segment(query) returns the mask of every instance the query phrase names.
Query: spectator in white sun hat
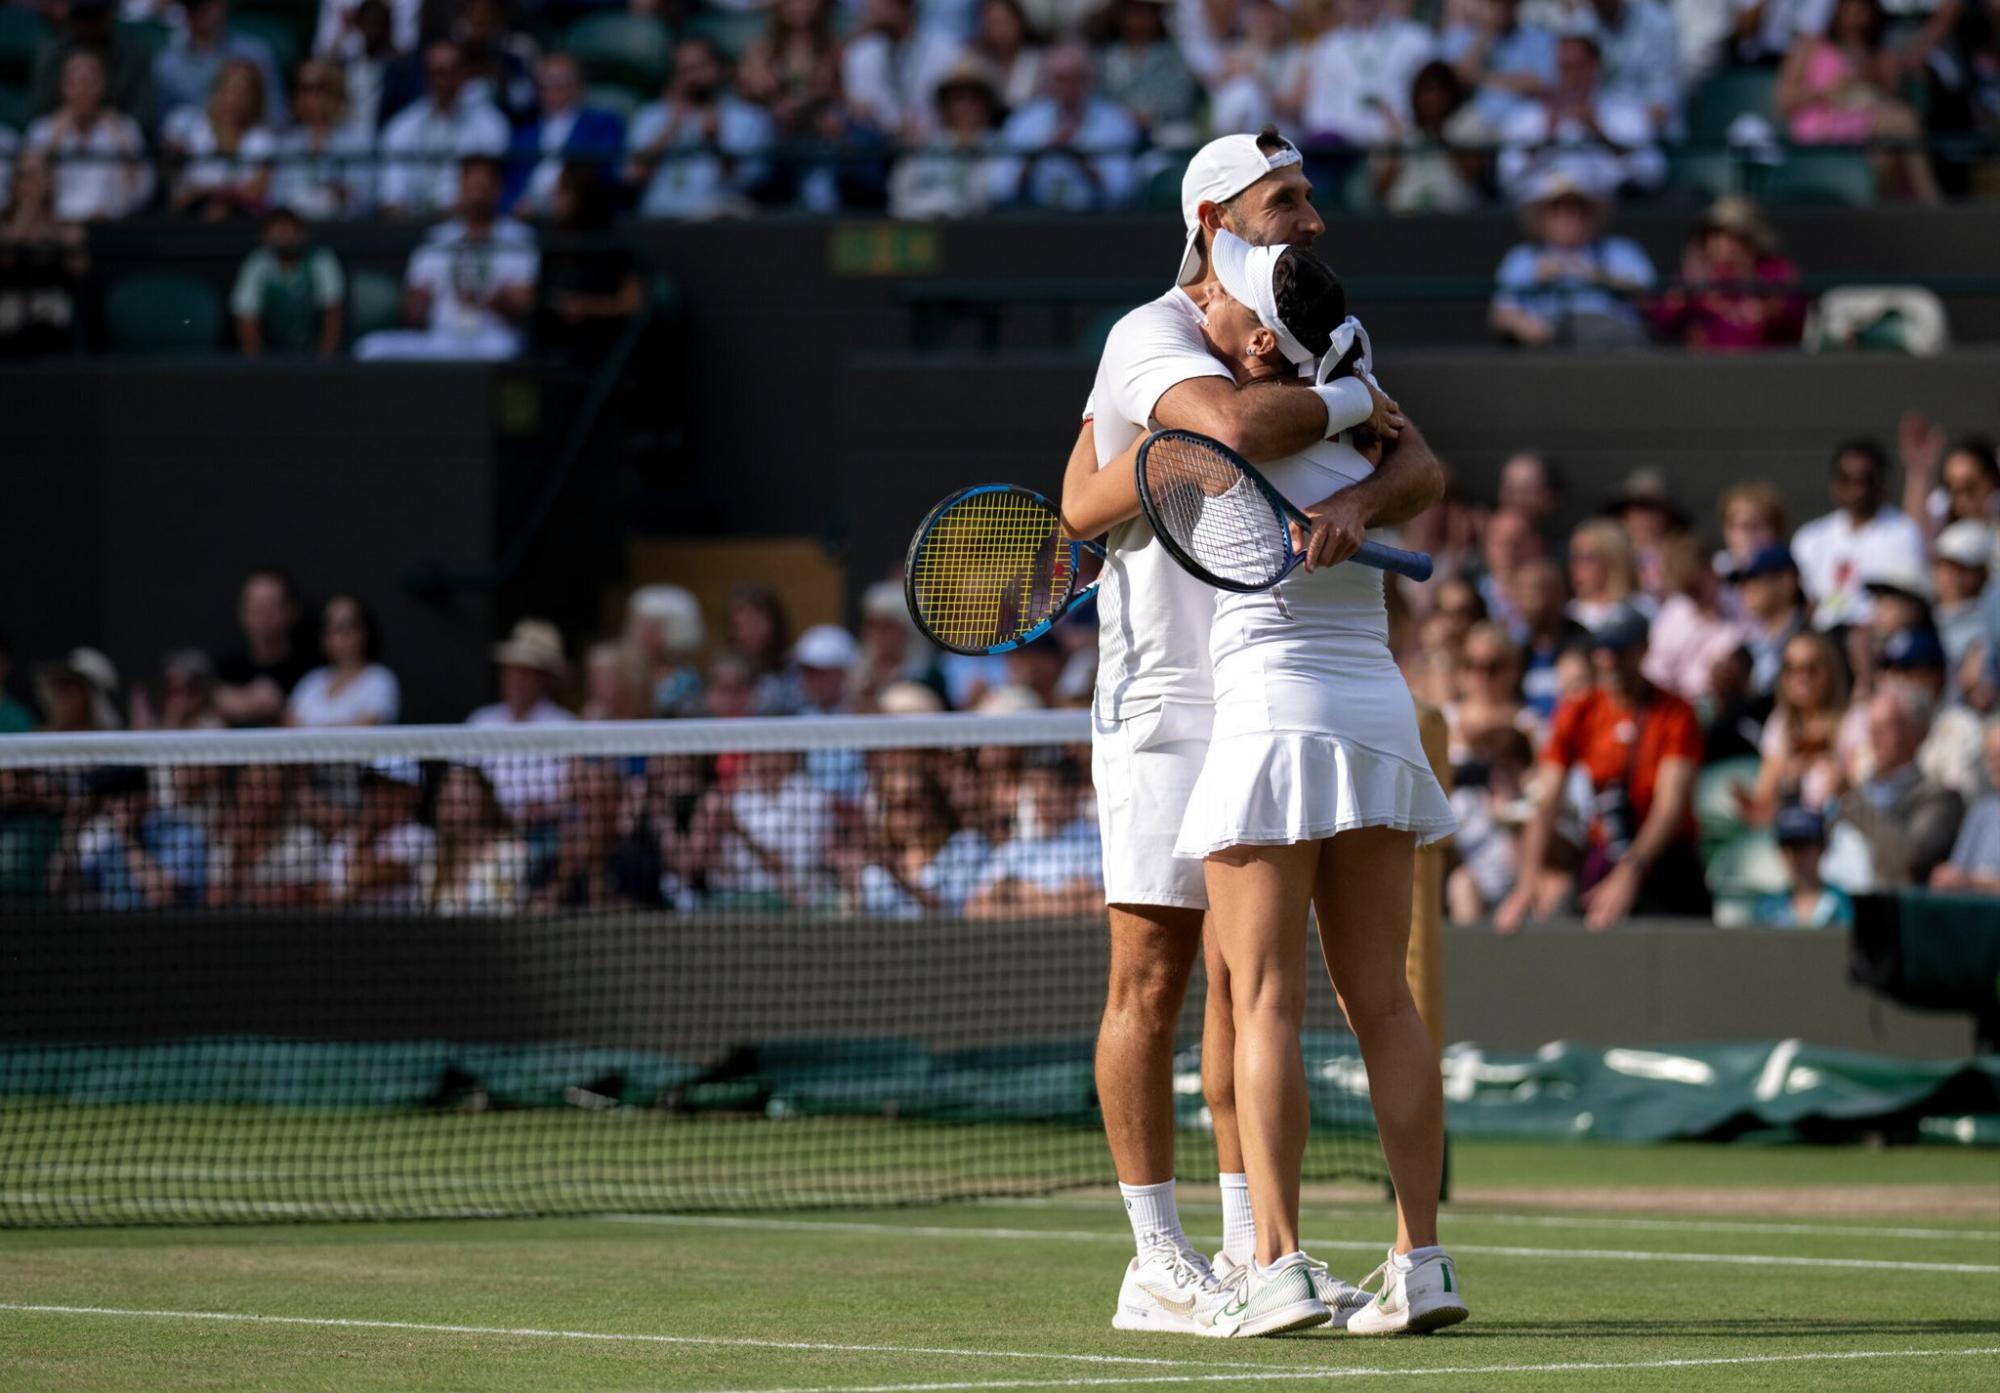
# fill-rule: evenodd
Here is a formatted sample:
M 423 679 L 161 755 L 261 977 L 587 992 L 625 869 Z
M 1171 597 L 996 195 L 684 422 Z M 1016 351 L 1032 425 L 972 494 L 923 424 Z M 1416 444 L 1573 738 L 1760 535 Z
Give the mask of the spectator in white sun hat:
M 934 690 L 942 701 L 945 688 L 935 649 L 921 638 L 910 618 L 902 583 L 886 580 L 870 585 L 861 598 L 860 654 L 851 674 L 850 691 L 855 710 L 880 709 L 881 699 L 890 686 L 903 682 L 918 683 Z
M 637 588 L 626 603 L 625 642 L 643 656 L 648 668 L 653 713 L 664 717 L 685 717 L 703 715 L 704 697 L 699 658 L 706 644 L 706 627 L 699 603 L 692 593 L 676 585 L 656 584 Z
M 72 650 L 62 659 L 39 666 L 35 678 L 37 696 L 44 713 L 43 731 L 66 732 L 121 729 L 118 704 L 119 674 L 106 655 L 93 648 L 81 647 Z
M 1933 616 L 1947 656 L 1949 677 L 1954 690 L 1963 693 L 1978 683 L 1988 644 L 1980 600 L 1990 581 L 1996 534 L 1991 524 L 1964 518 L 1942 529 L 1935 542 L 1931 574 L 1935 589 Z

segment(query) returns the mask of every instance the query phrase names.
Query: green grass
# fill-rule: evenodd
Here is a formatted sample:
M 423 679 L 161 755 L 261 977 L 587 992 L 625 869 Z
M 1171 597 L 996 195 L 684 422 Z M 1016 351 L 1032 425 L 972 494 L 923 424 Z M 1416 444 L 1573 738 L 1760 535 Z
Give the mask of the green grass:
M 2000 1159 L 1991 1151 L 1485 1146 L 1457 1148 L 1457 1182 L 1476 1199 L 1447 1211 L 1447 1231 L 1475 1312 L 1470 1324 L 1431 1339 L 1376 1341 L 1317 1335 L 1237 1343 L 1119 1335 L 1107 1324 L 1126 1245 L 1121 1214 L 1099 1197 L 779 1215 L 0 1232 L 0 1390 L 675 1390 L 1289 1387 L 1330 1381 L 1387 1388 L 1425 1370 L 1424 1388 L 1702 1390 L 1976 1389 L 2000 1379 Z M 1389 1230 L 1386 1206 L 1352 1197 L 1309 1209 L 1307 1243 L 1352 1277 L 1366 1271 Z M 1861 1186 L 1921 1192 L 1941 1217 L 1857 1210 Z M 1199 1185 L 1186 1196 L 1191 1230 L 1213 1241 L 1212 1190 Z M 187 1311 L 394 1324 L 387 1326 L 194 1320 Z M 1696 1213 L 1703 1190 L 1728 1188 L 1741 1203 L 1727 1216 Z M 1576 1189 L 1579 1204 L 1507 1202 L 1509 1190 L 1536 1197 Z M 1594 1210 L 1622 1186 L 1629 1213 Z M 1761 1362 L 1643 1368 L 1669 1359 Z M 98 1308 L 91 1314 L 22 1311 L 27 1305 Z

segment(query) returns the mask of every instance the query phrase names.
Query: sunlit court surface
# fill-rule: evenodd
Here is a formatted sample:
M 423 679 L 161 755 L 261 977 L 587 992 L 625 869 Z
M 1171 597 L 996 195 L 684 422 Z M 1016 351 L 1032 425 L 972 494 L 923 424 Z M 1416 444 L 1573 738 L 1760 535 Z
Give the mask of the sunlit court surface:
M 1130 1247 L 1114 1199 L 1088 1192 L 1030 1200 L 784 1214 L 609 1214 L 582 1219 L 330 1224 L 0 1234 L 0 1386 L 25 1389 L 744 1390 L 1203 1388 L 1332 1381 L 1496 1389 L 1979 1389 L 2000 1367 L 2000 1194 L 1991 1157 L 1961 1152 L 1480 1145 L 1460 1147 L 1449 1232 L 1478 1320 L 1435 1338 L 1371 1339 L 1314 1332 L 1273 1340 L 1233 1341 L 1118 1334 L 1108 1329 L 1108 1288 Z M 1308 1243 L 1356 1276 L 1378 1261 L 1389 1211 L 1368 1188 L 1318 1187 L 1304 1209 Z M 1187 1206 L 1191 1235 L 1220 1225 L 1213 1207 Z

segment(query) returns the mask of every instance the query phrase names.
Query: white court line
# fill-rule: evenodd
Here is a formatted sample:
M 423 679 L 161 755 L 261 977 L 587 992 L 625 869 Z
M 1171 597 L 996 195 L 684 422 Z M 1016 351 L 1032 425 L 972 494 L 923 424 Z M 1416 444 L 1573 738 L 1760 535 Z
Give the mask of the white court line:
M 1664 1262 L 1989 1275 L 2000 1275 L 2000 1265 L 1753 1254 L 1720 1254 L 1667 1251 L 1601 1249 L 1558 1249 L 1452 1243 L 1453 1254 L 1577 1260 Z M 921 1237 L 1116 1243 L 1130 1243 L 1127 1234 L 1099 1231 L 921 1226 L 866 1222 L 775 1219 L 728 1216 L 603 1215 L 604 1221 L 665 1226 L 896 1235 Z M 1385 1246 L 1378 1242 L 1313 1240 L 1312 1248 L 1381 1253 Z
M 1067 1353 L 787 1341 L 763 1338 L 595 1332 L 534 1328 L 508 1328 L 382 1320 L 272 1315 L 227 1312 L 117 1308 L 0 1302 L 0 1310 L 24 1313 L 403 1331 L 465 1335 L 690 1346 L 714 1346 L 833 1353 L 886 1353 L 988 1359 L 1046 1360 L 1110 1365 L 1185 1366 L 1193 1360 Z M 1200 1361 L 1203 1367 L 1253 1372 L 1267 1366 Z
M 1465 1224 L 1489 1223 L 1552 1228 L 1604 1228 L 1655 1231 L 1677 1231 L 1787 1235 L 1825 1235 L 1897 1238 L 1931 1241 L 2000 1242 L 2000 1229 L 1948 1229 L 1879 1225 L 1798 1223 L 1668 1218 L 1529 1214 L 1454 1208 L 1448 1213 L 1453 1222 Z M 1028 1197 L 966 1201 L 968 1207 L 1064 1209 L 1080 1212 L 1105 1212 L 1104 1202 Z M 1301 1213 L 1310 1217 L 1368 1220 L 1379 1219 L 1389 1206 L 1386 1200 L 1381 1211 L 1304 1204 Z M 1181 1211 L 1220 1211 L 1220 1203 L 1182 1198 L 1177 1205 Z
M 2000 1354 L 2000 1346 L 1950 1350 L 1897 1350 L 1836 1352 L 1618 1362 L 1584 1362 L 1420 1368 L 1318 1368 L 1310 1370 L 1279 1370 L 1233 1374 L 1051 1380 L 1005 1380 L 880 1384 L 730 1390 L 726 1393 L 954 1393 L 961 1390 L 999 1390 L 1255 1381 L 1293 1381 L 1322 1379 L 1385 1377 L 1408 1378 L 1690 1369 L 1820 1362 L 1967 1357 Z

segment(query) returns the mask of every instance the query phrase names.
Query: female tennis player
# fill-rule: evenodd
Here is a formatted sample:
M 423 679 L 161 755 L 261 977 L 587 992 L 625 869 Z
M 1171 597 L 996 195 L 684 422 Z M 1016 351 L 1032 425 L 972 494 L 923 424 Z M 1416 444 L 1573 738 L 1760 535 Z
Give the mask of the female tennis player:
M 1443 1109 L 1437 1057 L 1408 990 L 1405 965 L 1417 846 L 1449 835 L 1455 820 L 1421 747 L 1413 700 L 1389 652 L 1382 573 L 1354 564 L 1297 571 L 1268 592 L 1218 592 L 1210 642 L 1215 694 L 1214 733 L 1182 823 L 1175 854 L 1204 858 L 1212 935 L 1227 967 L 1236 1032 L 1236 1102 L 1258 1238 L 1246 1299 L 1264 1308 L 1294 1292 L 1303 1317 L 1312 1294 L 1298 1237 L 1299 1182 L 1310 1118 L 1299 1041 L 1306 992 L 1300 940 L 1308 903 L 1317 911 L 1324 961 L 1362 1048 L 1384 1152 L 1399 1201 L 1398 1241 L 1379 1270 L 1380 1293 L 1346 1322 L 1350 1333 L 1428 1331 L 1461 1321 L 1468 1314 L 1450 1258 L 1437 1245 L 1436 1214 L 1442 1167 Z M 1254 247 L 1223 232 L 1212 248 L 1223 291 L 1210 305 L 1203 334 L 1240 382 L 1283 385 L 1330 351 L 1365 372 L 1366 343 L 1331 269 L 1300 247 Z M 1369 477 L 1373 464 L 1345 436 L 1263 468 L 1272 486 L 1301 507 Z

